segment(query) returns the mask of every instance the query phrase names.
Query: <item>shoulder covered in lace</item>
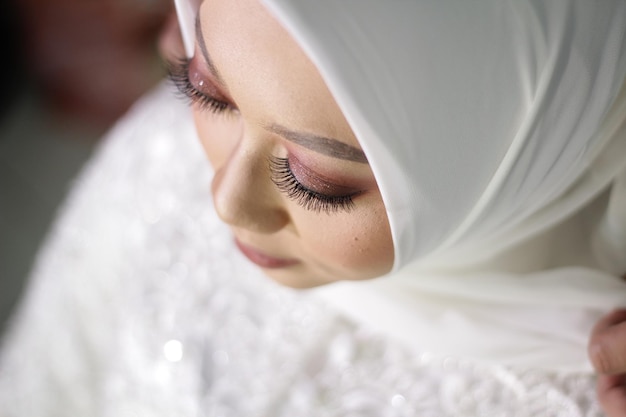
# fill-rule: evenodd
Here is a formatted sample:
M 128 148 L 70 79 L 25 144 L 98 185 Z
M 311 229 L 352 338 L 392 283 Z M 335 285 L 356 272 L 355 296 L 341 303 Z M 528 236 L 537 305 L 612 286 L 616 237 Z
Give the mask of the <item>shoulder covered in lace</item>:
M 210 194 L 211 171 L 197 142 L 188 108 L 174 100 L 164 85 L 140 101 L 111 132 L 78 181 L 40 255 L 32 279 L 31 288 L 4 342 L 0 365 L 0 408 L 6 417 L 81 416 L 205 416 L 209 417 L 284 416 L 398 416 L 601 416 L 594 398 L 593 378 L 587 375 L 546 373 L 485 365 L 409 350 L 342 317 L 311 296 L 280 287 L 266 280 L 235 251 L 228 232 L 213 212 Z

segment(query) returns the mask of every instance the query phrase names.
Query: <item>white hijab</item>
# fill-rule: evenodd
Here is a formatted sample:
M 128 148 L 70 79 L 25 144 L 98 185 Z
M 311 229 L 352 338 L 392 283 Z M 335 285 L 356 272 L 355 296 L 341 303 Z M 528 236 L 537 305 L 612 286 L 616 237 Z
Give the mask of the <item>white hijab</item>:
M 603 312 L 626 301 L 626 285 L 617 278 L 626 271 L 626 88 L 620 93 L 626 74 L 626 2 L 619 0 L 592 2 L 585 0 L 411 0 L 403 1 L 347 0 L 262 0 L 319 69 L 365 151 L 385 202 L 395 247 L 395 267 L 389 277 L 365 282 L 344 282 L 317 291 L 347 313 L 416 348 L 500 363 L 552 369 L 589 369 L 584 347 L 592 324 Z

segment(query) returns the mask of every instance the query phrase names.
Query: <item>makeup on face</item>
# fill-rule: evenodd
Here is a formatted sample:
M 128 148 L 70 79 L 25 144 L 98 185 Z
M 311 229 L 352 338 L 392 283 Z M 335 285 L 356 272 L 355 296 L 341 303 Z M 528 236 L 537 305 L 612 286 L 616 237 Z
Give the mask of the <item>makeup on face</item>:
M 239 239 L 235 238 L 235 243 L 241 253 L 245 256 L 252 262 L 262 268 L 269 269 L 277 269 L 290 267 L 300 263 L 297 259 L 288 259 L 271 256 L 260 251 L 246 244 L 242 243 Z
M 191 102 L 198 134 L 206 154 L 215 171 L 211 190 L 217 214 L 231 227 L 239 251 L 268 275 L 284 285 L 303 288 L 344 279 L 364 279 L 382 275 L 390 269 L 393 261 L 393 248 L 381 196 L 366 157 L 343 114 L 315 67 L 260 3 L 250 0 L 211 0 L 203 3 L 196 25 L 195 53 L 192 59 L 183 59 L 171 66 L 171 77 L 185 97 Z
M 300 176 L 294 173 L 292 165 L 297 159 L 293 157 L 289 158 L 281 158 L 271 157 L 270 162 L 271 179 L 278 189 L 307 210 L 318 212 L 324 212 L 329 214 L 340 210 L 350 212 L 354 206 L 353 198 L 359 194 L 360 190 L 355 190 L 340 186 L 324 180 L 318 175 L 314 175 L 310 169 L 300 165 L 295 165 L 299 167 Z M 307 180 L 302 180 L 303 176 Z
M 227 93 L 224 85 L 216 79 L 215 75 L 210 71 L 205 71 L 196 58 L 189 61 L 187 70 L 190 84 L 200 93 L 216 101 L 222 102 L 231 107 L 235 108 L 233 101 L 229 94 Z
M 346 182 L 347 185 L 320 174 L 291 153 L 287 158 L 280 158 L 270 154 L 268 158 L 272 181 L 282 193 L 309 211 L 330 213 L 341 211 L 350 211 L 354 205 L 353 199 L 360 194 L 363 190 Z M 197 42 L 202 54 L 197 54 L 191 59 L 182 59 L 179 63 L 170 64 L 170 76 L 181 93 L 202 109 L 218 114 L 228 111 L 238 111 L 237 106 L 227 92 L 228 88 L 210 56 L 203 38 L 200 20 L 196 19 Z M 338 159 L 367 165 L 367 159 L 363 151 L 339 140 L 316 134 L 294 130 L 272 122 L 266 126 L 267 133 L 273 133 L 290 142 L 323 155 Z

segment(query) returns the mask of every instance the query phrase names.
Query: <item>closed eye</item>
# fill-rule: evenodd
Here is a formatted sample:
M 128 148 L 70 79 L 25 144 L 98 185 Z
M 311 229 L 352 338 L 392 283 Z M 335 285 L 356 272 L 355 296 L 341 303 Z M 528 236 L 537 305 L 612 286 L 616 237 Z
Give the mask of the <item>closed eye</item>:
M 201 110 L 207 110 L 216 114 L 235 109 L 231 104 L 225 101 L 221 100 L 209 95 L 205 92 L 199 90 L 190 80 L 189 73 L 190 59 L 183 58 L 173 62 L 167 62 L 168 77 L 177 89 L 181 97 L 188 101 L 191 104 L 195 104 L 199 106 Z
M 269 164 L 272 182 L 276 185 L 278 189 L 307 210 L 318 212 L 324 212 L 328 214 L 340 211 L 350 212 L 354 207 L 353 197 L 361 193 L 359 192 L 352 193 L 347 195 L 331 196 L 310 189 L 303 185 L 295 176 L 290 167 L 288 158 L 270 157 Z

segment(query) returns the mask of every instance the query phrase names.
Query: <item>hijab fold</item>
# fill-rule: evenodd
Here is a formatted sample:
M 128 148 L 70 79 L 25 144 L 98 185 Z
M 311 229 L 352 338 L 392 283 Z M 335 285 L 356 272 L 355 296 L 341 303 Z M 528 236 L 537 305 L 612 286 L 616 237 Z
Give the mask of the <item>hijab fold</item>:
M 626 272 L 626 77 L 626 3 L 622 0 L 475 0 L 422 0 L 400 1 L 362 0 L 261 0 L 314 62 L 356 135 L 373 170 L 384 201 L 394 243 L 395 263 L 389 276 L 366 282 L 343 282 L 318 289 L 317 293 L 352 317 L 365 322 L 415 348 L 504 364 L 566 370 L 589 370 L 585 347 L 592 324 L 604 313 L 626 301 L 626 285 L 618 276 Z
M 417 349 L 509 365 L 562 370 L 590 370 L 585 346 L 593 323 L 611 308 L 626 304 L 626 285 L 618 276 L 626 272 L 626 87 L 626 2 L 619 0 L 592 2 L 584 0 L 481 0 L 477 1 L 451 0 L 378 1 L 374 0 L 262 0 L 316 64 L 365 151 L 382 194 L 394 239 L 395 263 L 390 276 L 366 282 L 342 282 L 314 290 L 342 311 Z

